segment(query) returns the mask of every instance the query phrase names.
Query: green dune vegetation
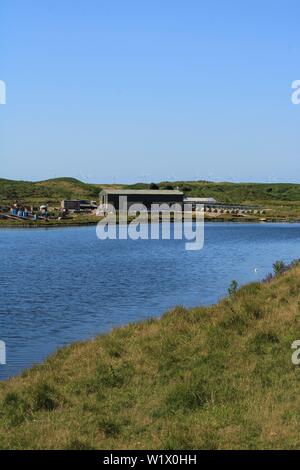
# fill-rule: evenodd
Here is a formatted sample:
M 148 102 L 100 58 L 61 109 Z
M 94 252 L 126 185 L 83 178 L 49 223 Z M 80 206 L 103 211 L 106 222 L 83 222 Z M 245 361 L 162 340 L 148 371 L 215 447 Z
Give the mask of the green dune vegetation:
M 291 202 L 296 201 L 300 202 L 300 184 L 278 183 L 236 183 L 222 182 L 196 181 L 177 181 L 175 182 L 162 182 L 157 185 L 161 189 L 174 189 L 178 187 L 189 197 L 213 197 L 220 202 L 229 203 L 259 203 L 282 202 L 287 201 Z M 141 189 L 147 185 L 138 183 L 129 187 L 139 189 Z
M 93 199 L 98 198 L 101 187 L 97 185 L 89 184 L 84 183 L 74 178 L 56 178 L 38 182 L 16 181 L 14 180 L 0 179 L 0 204 L 10 204 L 16 200 L 21 201 L 27 204 L 40 204 L 44 203 L 56 205 L 59 205 L 62 199 Z
M 39 207 L 40 204 L 48 204 L 51 213 L 56 216 L 62 199 L 81 199 L 98 201 L 100 191 L 106 187 L 124 189 L 146 189 L 150 188 L 165 189 L 173 189 L 178 188 L 184 192 L 187 197 L 212 197 L 221 203 L 244 204 L 256 205 L 266 211 L 263 217 L 257 214 L 238 216 L 230 214 L 206 214 L 206 220 L 243 221 L 255 221 L 262 218 L 267 221 L 300 221 L 300 184 L 276 183 L 238 183 L 198 181 L 190 181 L 162 182 L 155 184 L 138 183 L 130 185 L 114 184 L 90 184 L 82 182 L 74 178 L 56 178 L 44 181 L 36 182 L 19 181 L 0 179 L 0 207 L 8 207 L 15 202 L 25 205 Z M 99 219 L 93 216 L 76 214 L 71 218 L 60 221 L 40 221 L 33 223 L 29 221 L 8 220 L 0 219 L 0 226 L 73 225 L 96 223 Z
M 205 181 L 177 181 L 175 182 L 161 182 L 156 185 L 158 189 L 174 189 L 178 187 L 188 196 L 193 197 L 215 197 L 219 202 L 230 203 L 248 203 L 275 204 L 298 203 L 300 208 L 300 184 L 276 183 L 232 183 L 224 182 L 220 183 Z M 102 188 L 107 187 L 134 189 L 148 189 L 150 184 L 142 183 L 138 183 L 130 185 L 114 184 L 91 184 L 85 183 L 74 178 L 69 178 L 65 177 L 36 182 L 9 180 L 0 178 L 0 203 L 11 203 L 12 200 L 21 200 L 27 203 L 38 203 L 59 204 L 62 199 L 93 199 L 97 198 Z
M 300 264 L 295 262 L 288 270 L 279 262 L 274 265 L 275 274 L 261 283 L 253 283 L 238 289 L 234 281 L 230 287 L 228 296 L 214 306 L 189 309 L 178 307 L 157 319 L 152 319 L 123 327 L 89 341 L 74 344 L 59 350 L 42 364 L 24 372 L 21 376 L 0 384 L 0 447 L 4 449 L 259 449 L 296 449 L 300 447 L 300 366 L 293 365 L 291 344 L 300 337 Z

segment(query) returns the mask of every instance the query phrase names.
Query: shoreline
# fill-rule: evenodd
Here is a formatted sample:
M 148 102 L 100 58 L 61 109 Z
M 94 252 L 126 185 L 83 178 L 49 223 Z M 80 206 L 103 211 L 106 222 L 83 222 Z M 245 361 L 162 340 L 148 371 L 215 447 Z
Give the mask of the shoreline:
M 64 228 L 81 227 L 96 226 L 101 220 L 96 221 L 69 223 L 6 223 L 0 223 L 0 230 L 8 228 L 22 229 L 53 228 Z M 265 220 L 260 219 L 244 218 L 245 219 L 237 218 L 230 218 L 226 219 L 222 218 L 208 218 L 203 221 L 206 223 L 228 223 L 239 224 L 243 223 L 252 224 L 256 223 L 263 224 L 271 224 L 275 223 L 284 224 L 300 224 L 300 219 L 284 219 L 280 218 L 264 219 Z M 116 225 L 120 225 L 118 221 L 116 221 Z M 174 220 L 170 220 L 171 223 L 174 223 Z M 160 219 L 159 223 L 163 222 Z M 130 222 L 132 221 L 128 221 L 127 226 Z M 150 221 L 149 224 L 154 223 Z

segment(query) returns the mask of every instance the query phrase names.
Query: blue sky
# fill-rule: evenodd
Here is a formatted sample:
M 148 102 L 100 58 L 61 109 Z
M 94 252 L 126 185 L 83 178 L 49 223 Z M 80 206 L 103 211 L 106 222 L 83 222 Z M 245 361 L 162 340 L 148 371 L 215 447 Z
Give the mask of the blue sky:
M 7 84 L 7 104 L 0 107 L 0 177 L 37 180 L 61 176 L 73 176 L 88 182 L 121 182 L 206 179 L 218 181 L 300 181 L 300 107 L 291 103 L 291 83 L 300 77 L 300 1 L 180 0 L 141 1 L 123 0 L 0 0 L 0 78 Z

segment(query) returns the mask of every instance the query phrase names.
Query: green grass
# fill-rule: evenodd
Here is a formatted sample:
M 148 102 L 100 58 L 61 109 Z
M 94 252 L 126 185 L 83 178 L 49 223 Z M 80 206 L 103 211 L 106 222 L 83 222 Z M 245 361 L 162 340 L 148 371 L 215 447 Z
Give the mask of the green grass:
M 209 182 L 179 182 L 181 181 L 173 183 L 160 183 L 160 186 L 165 186 L 169 184 L 175 187 L 178 186 L 189 195 L 203 197 L 214 197 L 222 202 L 233 203 L 247 202 L 252 203 L 262 201 L 276 202 L 280 201 L 284 202 L 288 201 L 293 202 L 297 201 L 300 202 L 300 184 L 278 183 L 231 183 L 225 182 L 221 183 Z
M 157 184 L 160 189 L 180 188 L 189 197 L 213 197 L 219 202 L 257 205 L 266 210 L 266 214 L 262 216 L 268 221 L 300 221 L 300 185 L 295 184 L 263 183 L 218 183 L 202 181 L 179 181 L 175 182 L 162 182 Z M 7 206 L 17 201 L 26 205 L 33 205 L 37 207 L 42 203 L 46 203 L 53 208 L 59 208 L 62 199 L 76 199 L 99 200 L 99 192 L 107 186 L 118 188 L 147 189 L 150 185 L 143 183 L 138 183 L 131 185 L 125 185 L 87 184 L 73 178 L 58 178 L 37 182 L 16 181 L 0 179 L 0 206 Z M 255 221 L 261 218 L 261 215 L 237 216 L 228 214 L 214 215 L 207 216 L 207 220 L 234 221 Z M 0 226 L 21 225 L 10 221 L 4 221 L 0 221 Z M 28 223 L 21 222 L 22 226 L 28 226 Z
M 0 202 L 3 204 L 10 204 L 16 200 L 22 202 L 29 204 L 34 204 L 45 203 L 59 205 L 62 199 L 98 199 L 99 193 L 101 189 L 100 185 L 86 184 L 74 178 L 57 178 L 39 182 L 16 181 L 12 180 L 0 179 Z
M 289 203 L 298 203 L 300 206 L 300 184 L 280 183 L 239 183 L 199 181 L 177 181 L 175 182 L 164 182 L 158 183 L 159 189 L 174 189 L 178 187 L 188 196 L 193 197 L 214 197 L 217 201 L 227 203 L 270 203 L 275 205 L 279 205 Z M 129 188 L 144 189 L 148 186 L 143 183 L 139 183 L 126 186 Z
M 300 447 L 300 369 L 291 362 L 291 343 L 300 336 L 300 265 L 296 266 L 268 282 L 249 284 L 236 291 L 216 305 L 205 308 L 185 309 L 179 306 L 159 319 L 153 319 L 116 329 L 91 341 L 73 344 L 58 351 L 42 364 L 24 372 L 21 376 L 0 384 L 0 447 L 4 449 L 219 449 L 296 449 Z
M 202 181 L 178 181 L 176 182 L 164 182 L 158 183 L 159 189 L 168 188 L 174 188 L 178 187 L 185 192 L 186 196 L 215 197 L 219 202 L 230 203 L 271 203 L 275 205 L 290 203 L 297 203 L 300 208 L 300 184 L 276 183 L 218 183 Z M 59 203 L 61 199 L 65 198 L 92 199 L 98 198 L 99 192 L 104 187 L 109 185 L 98 184 L 88 184 L 80 181 L 74 178 L 56 178 L 38 182 L 17 181 L 4 179 L 0 179 L 0 202 L 3 203 L 17 200 Z M 110 185 L 115 187 L 137 189 L 146 189 L 150 186 L 142 182 L 131 185 Z
M 21 228 L 35 228 L 60 227 L 79 226 L 96 225 L 100 220 L 98 216 L 91 214 L 81 214 L 73 214 L 60 220 L 54 219 L 45 220 L 41 219 L 37 221 L 30 220 L 14 219 L 0 219 L 0 228 L 6 228 L 4 227 L 14 228 L 12 227 Z

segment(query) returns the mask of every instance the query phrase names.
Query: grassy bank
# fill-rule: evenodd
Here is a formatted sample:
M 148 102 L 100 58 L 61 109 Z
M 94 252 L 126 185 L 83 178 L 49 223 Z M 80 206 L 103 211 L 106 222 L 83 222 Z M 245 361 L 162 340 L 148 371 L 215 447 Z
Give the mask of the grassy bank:
M 31 220 L 13 219 L 0 219 L 0 228 L 36 228 L 59 227 L 85 226 L 92 225 L 96 225 L 101 219 L 100 217 L 89 214 L 75 214 L 59 220 L 55 219 L 44 220 L 40 219 L 36 221 Z M 218 215 L 210 214 L 205 216 L 205 222 L 258 222 L 261 220 L 273 222 L 277 221 L 282 222 L 287 222 L 291 219 L 273 218 L 268 219 L 266 218 L 261 219 L 261 216 L 241 216 L 225 214 Z M 173 222 L 174 218 L 173 214 L 170 214 L 170 221 Z M 135 218 L 131 217 L 128 217 L 128 224 Z M 116 222 L 118 225 L 118 215 L 116 218 Z M 158 220 L 162 221 L 161 214 Z M 149 223 L 152 221 L 149 215 Z M 194 214 L 192 219 L 195 219 Z
M 179 307 L 167 313 L 160 319 L 153 319 L 114 330 L 109 334 L 88 342 L 74 344 L 58 351 L 43 364 L 25 372 L 21 376 L 0 385 L 0 447 L 14 449 L 34 448 L 71 449 L 99 448 L 108 449 L 146 448 L 173 449 L 283 448 L 294 449 L 300 447 L 300 369 L 291 363 L 291 343 L 300 337 L 300 266 L 292 269 L 268 282 L 247 285 L 214 306 L 189 310 Z
M 0 219 L 0 228 L 38 228 L 57 227 L 61 227 L 82 226 L 95 225 L 99 222 L 100 218 L 92 214 L 83 215 L 81 214 L 74 214 L 74 215 L 66 217 L 60 220 L 56 219 L 50 219 L 46 220 L 40 219 L 36 221 L 31 220 L 13 219 Z

